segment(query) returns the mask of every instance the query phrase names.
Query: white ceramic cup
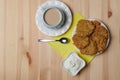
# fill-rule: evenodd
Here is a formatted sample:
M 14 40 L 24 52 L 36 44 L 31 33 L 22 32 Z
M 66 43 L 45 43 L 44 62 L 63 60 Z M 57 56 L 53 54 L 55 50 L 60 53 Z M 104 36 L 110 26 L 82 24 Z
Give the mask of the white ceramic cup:
M 47 28 L 54 29 L 58 29 L 62 27 L 62 26 L 65 22 L 65 16 L 64 11 L 58 8 L 54 7 L 52 8 L 50 8 L 44 11 L 43 18 L 43 20 L 42 20 L 44 24 Z M 48 10 L 51 10 L 49 9 L 54 9 L 59 13 L 60 19 L 59 17 L 59 22 L 56 23 L 58 24 L 52 25 L 48 24 L 45 19 L 45 15 Z

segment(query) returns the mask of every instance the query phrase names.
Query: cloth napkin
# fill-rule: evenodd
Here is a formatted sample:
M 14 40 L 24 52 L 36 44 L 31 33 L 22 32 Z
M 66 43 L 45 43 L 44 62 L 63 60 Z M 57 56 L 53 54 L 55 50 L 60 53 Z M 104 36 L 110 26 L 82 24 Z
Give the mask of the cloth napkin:
M 87 62 L 85 63 L 89 63 L 91 61 L 93 61 L 91 60 L 95 57 L 94 56 L 84 55 L 79 52 L 75 47 L 73 44 L 72 39 L 72 35 L 75 27 L 78 21 L 82 19 L 84 19 L 86 18 L 79 13 L 75 13 L 75 15 L 73 15 L 73 21 L 71 25 L 69 30 L 64 34 L 59 36 L 53 37 L 52 39 L 56 40 L 61 38 L 62 37 L 67 37 L 70 41 L 70 42 L 66 44 L 62 44 L 59 42 L 51 42 L 47 43 L 55 50 L 56 50 L 56 51 L 62 58 L 66 58 L 71 52 L 75 52 L 82 58 Z

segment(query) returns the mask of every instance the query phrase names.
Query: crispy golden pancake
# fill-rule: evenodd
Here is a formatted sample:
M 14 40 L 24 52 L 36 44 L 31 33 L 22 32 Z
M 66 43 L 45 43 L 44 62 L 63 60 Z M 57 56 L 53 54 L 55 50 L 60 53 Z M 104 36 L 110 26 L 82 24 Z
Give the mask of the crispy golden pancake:
M 92 55 L 97 53 L 97 46 L 95 42 L 91 40 L 90 39 L 90 44 L 85 48 L 84 49 L 80 49 L 81 53 L 83 54 Z
M 101 35 L 92 37 L 92 40 L 96 42 L 97 46 L 98 53 L 99 52 L 101 52 L 105 49 L 107 41 L 107 40 L 108 39 L 103 36 L 99 36 Z
M 106 37 L 104 38 L 108 38 L 108 32 L 105 28 L 100 25 L 98 25 L 97 27 L 96 25 L 95 33 L 96 35 L 100 35 Z
M 96 19 L 95 21 L 90 21 L 95 25 L 100 25 L 100 24 Z
M 93 34 L 92 35 L 92 40 L 96 42 L 97 46 L 98 52 L 101 52 L 105 49 L 108 38 L 108 33 L 106 29 L 100 25 L 97 25 L 96 23 L 96 28 Z
M 89 22 L 91 21 L 85 20 L 80 20 L 77 25 L 76 34 L 80 34 L 78 35 L 82 37 L 90 36 L 90 33 L 91 35 L 94 29 L 95 29 L 95 25 L 94 27 L 93 23 Z
M 81 37 L 77 34 L 75 34 L 72 38 L 73 41 L 75 46 L 80 49 L 84 48 L 89 45 L 89 38 L 87 37 Z

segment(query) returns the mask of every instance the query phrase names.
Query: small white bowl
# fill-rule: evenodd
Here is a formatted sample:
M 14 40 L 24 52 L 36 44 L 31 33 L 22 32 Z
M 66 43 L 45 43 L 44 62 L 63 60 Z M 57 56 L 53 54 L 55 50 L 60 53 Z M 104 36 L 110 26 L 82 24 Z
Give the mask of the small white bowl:
M 68 71 L 72 76 L 75 76 L 85 67 L 86 63 L 83 59 L 78 56 L 75 52 L 71 52 L 67 57 L 62 63 L 62 67 Z

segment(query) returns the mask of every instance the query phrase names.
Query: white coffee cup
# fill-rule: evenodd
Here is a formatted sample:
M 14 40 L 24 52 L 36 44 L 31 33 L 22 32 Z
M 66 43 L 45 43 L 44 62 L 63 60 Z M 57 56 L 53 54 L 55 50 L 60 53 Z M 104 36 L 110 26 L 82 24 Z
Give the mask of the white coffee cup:
M 65 16 L 64 11 L 58 8 L 54 7 L 52 8 L 50 8 L 44 11 L 43 20 L 43 22 L 47 28 L 53 29 L 57 29 L 61 28 L 65 21 Z

